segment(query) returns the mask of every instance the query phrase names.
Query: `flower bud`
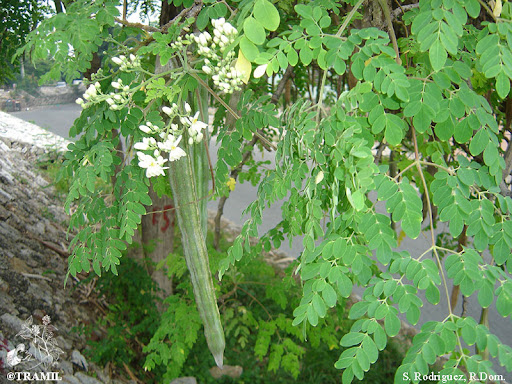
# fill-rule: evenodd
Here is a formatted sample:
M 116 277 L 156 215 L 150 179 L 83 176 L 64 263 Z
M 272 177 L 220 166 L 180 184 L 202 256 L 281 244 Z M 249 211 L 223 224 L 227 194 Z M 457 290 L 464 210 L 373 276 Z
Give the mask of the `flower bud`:
M 190 106 L 186 101 L 185 104 L 185 110 L 187 114 L 190 114 L 192 110 Z
M 166 106 L 164 106 L 163 108 L 162 106 L 162 111 L 167 115 L 170 117 L 173 113 L 173 110 L 170 108 Z
M 120 65 L 122 64 L 122 60 L 118 57 L 113 57 L 112 60 L 115 64 Z
M 253 73 L 254 78 L 259 78 L 263 76 L 265 74 L 268 64 L 258 66 L 254 71 L 254 75 Z
M 201 34 L 199 37 L 199 40 L 200 44 L 204 45 L 205 47 L 208 43 L 208 42 L 205 36 Z
M 146 133 L 150 133 L 151 131 L 151 130 L 148 126 L 144 125 L 140 125 L 139 128 L 142 131 Z

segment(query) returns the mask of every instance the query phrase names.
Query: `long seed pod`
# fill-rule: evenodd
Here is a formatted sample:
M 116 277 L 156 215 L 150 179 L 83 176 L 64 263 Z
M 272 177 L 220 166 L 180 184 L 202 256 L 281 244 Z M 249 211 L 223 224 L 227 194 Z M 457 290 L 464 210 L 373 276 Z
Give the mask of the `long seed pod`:
M 225 340 L 216 299 L 214 287 L 209 265 L 209 260 L 202 228 L 195 183 L 195 179 L 190 156 L 190 150 L 188 155 L 170 163 L 170 176 L 171 186 L 177 209 L 178 222 L 181 233 L 183 247 L 187 265 L 190 272 L 194 294 L 199 313 L 204 325 L 204 330 L 208 346 L 218 366 L 222 368 Z

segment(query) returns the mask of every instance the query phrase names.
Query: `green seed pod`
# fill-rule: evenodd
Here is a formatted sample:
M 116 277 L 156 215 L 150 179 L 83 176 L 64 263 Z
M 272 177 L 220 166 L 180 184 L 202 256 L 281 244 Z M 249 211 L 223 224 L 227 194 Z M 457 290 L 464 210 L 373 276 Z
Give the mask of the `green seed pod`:
M 170 162 L 170 178 L 173 195 L 177 209 L 178 222 L 181 233 L 184 252 L 188 268 L 190 272 L 195 298 L 199 313 L 204 325 L 204 330 L 208 346 L 218 366 L 222 368 L 225 340 L 216 299 L 214 286 L 209 266 L 209 260 L 202 228 L 197 198 L 194 174 L 190 157 L 190 150 L 188 155 L 176 161 Z

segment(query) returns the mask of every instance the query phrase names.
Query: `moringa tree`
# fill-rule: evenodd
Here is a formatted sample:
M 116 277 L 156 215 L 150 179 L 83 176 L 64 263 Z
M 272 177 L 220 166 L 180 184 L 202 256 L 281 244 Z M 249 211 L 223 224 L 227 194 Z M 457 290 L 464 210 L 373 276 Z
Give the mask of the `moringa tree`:
M 311 327 L 321 327 L 328 311 L 351 294 L 354 284 L 364 287 L 363 299 L 350 308 L 349 317 L 357 321 L 339 343 L 345 348 L 336 364 L 346 383 L 363 378 L 388 342 L 401 329 L 400 312 L 414 325 L 422 314 L 421 290 L 430 304 L 446 306 L 446 317 L 441 321 L 429 321 L 422 327 L 395 376 L 395 382 L 418 382 L 440 356 L 448 356 L 441 371 L 442 375 L 493 375 L 488 356 L 499 357 L 498 364 L 512 370 L 512 350 L 489 330 L 487 310 L 493 304 L 504 318 L 512 314 L 511 248 L 512 242 L 510 175 L 512 165 L 510 80 L 512 76 L 512 8 L 509 2 L 488 4 L 479 0 L 423 0 L 418 3 L 394 4 L 385 0 L 274 2 L 267 0 L 221 1 L 173 1 L 184 8 L 176 17 L 160 27 L 131 23 L 119 15 L 116 1 L 75 1 L 66 12 L 46 21 L 31 35 L 25 50 L 35 58 L 51 55 L 58 61 L 47 79 L 65 74 L 69 79 L 88 68 L 91 56 L 104 40 L 110 43 L 103 65 L 94 75 L 80 104 L 85 108 L 71 131 L 83 134 L 66 155 L 66 175 L 73 179 L 66 207 L 76 206 L 70 224 L 78 230 L 69 262 L 70 272 L 110 270 L 115 273 L 122 253 L 153 201 L 148 195 L 150 180 L 174 199 L 184 250 L 208 344 L 217 364 L 222 365 L 224 338 L 204 241 L 204 201 L 212 195 L 228 193 L 230 176 L 255 173 L 240 166 L 252 160 L 247 143 L 275 150 L 276 168 L 261 171 L 257 199 L 246 209 L 251 216 L 221 264 L 219 278 L 238 262 L 295 236 L 303 236 L 304 249 L 295 268 L 303 282 L 303 298 L 294 313 L 293 325 L 302 327 L 305 336 Z M 213 176 L 215 188 L 207 194 L 208 105 L 217 107 L 215 134 L 220 146 Z M 267 206 L 283 198 L 282 221 L 255 244 L 251 242 Z M 477 295 L 483 311 L 479 319 L 455 312 L 457 296 Z M 403 238 L 417 239 L 423 231 L 430 240 L 429 247 L 411 252 L 396 249 Z M 270 101 L 272 94 L 286 88 L 287 107 L 279 111 Z M 119 129 L 129 150 L 122 158 L 116 150 L 120 140 Z M 448 224 L 447 234 L 437 237 L 435 229 L 440 221 Z M 98 177 L 108 184 L 116 176 L 111 189 L 97 188 Z M 377 212 L 377 201 L 385 202 L 387 215 Z M 151 359 L 148 368 L 169 358 L 161 351 L 160 360 Z M 271 128 L 277 129 L 277 141 L 270 140 Z M 234 90 L 239 102 L 229 103 Z

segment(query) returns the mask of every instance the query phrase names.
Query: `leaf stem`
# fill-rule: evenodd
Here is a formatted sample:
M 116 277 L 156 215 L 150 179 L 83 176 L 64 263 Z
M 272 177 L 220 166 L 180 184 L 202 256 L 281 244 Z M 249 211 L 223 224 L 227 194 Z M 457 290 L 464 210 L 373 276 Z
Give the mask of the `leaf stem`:
M 440 258 L 436 248 L 432 209 L 428 187 L 423 172 L 420 165 L 421 163 L 415 130 L 414 126 L 411 125 L 411 129 L 417 168 L 424 190 L 427 206 L 429 223 L 431 236 L 432 248 L 438 267 L 442 279 L 448 306 L 449 316 L 452 320 L 454 315 L 450 299 L 446 278 Z M 463 349 L 459 334 L 456 333 L 457 342 L 462 355 L 461 358 L 465 359 L 465 355 Z
M 346 17 L 343 23 L 339 29 L 335 36 L 340 38 L 341 36 L 349 24 L 358 9 L 366 0 L 359 0 Z M 323 102 L 323 96 L 327 75 L 327 70 L 324 70 L 321 85 L 318 91 L 318 97 L 317 110 L 316 123 L 318 126 L 320 119 L 320 112 L 322 108 Z

